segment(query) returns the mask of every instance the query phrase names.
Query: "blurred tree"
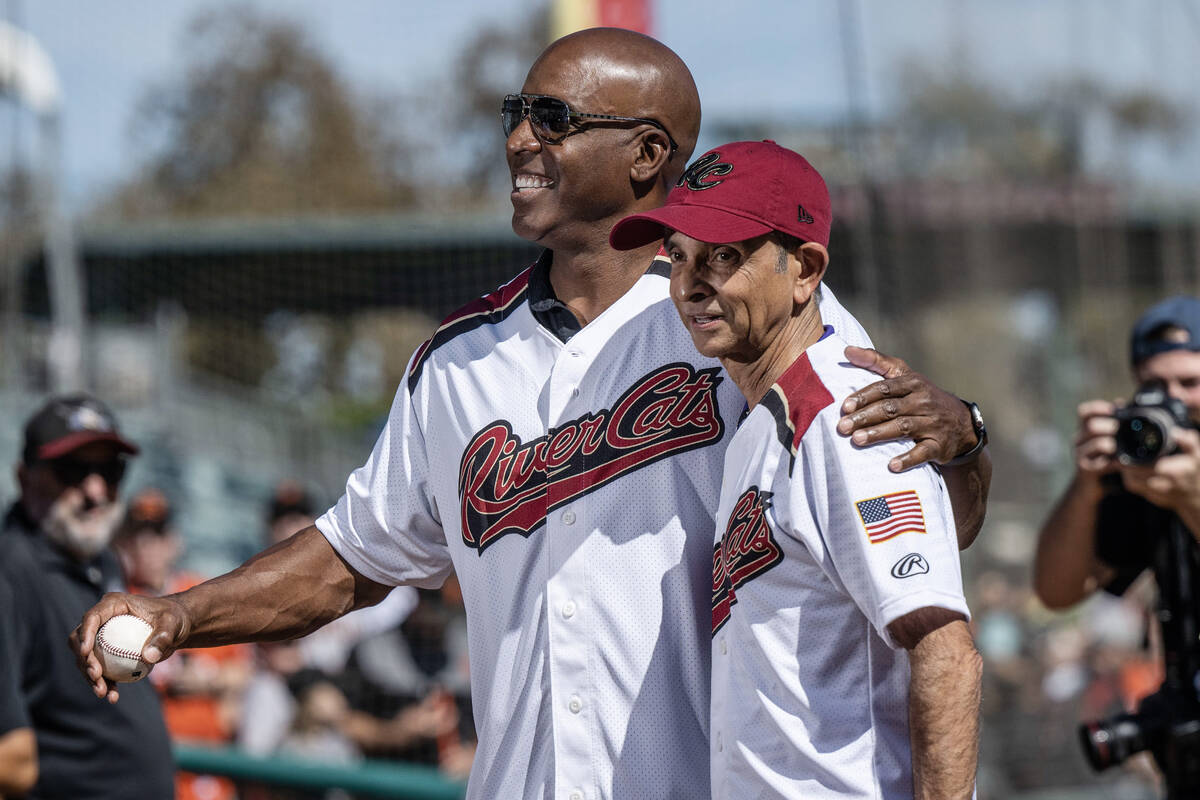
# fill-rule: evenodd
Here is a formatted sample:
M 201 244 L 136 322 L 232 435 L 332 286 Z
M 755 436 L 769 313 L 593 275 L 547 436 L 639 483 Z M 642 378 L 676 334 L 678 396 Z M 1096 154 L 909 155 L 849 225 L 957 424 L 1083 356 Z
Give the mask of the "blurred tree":
M 1158 137 L 1169 145 L 1183 129 L 1187 118 L 1179 105 L 1147 88 L 1123 93 L 1091 80 L 1077 79 L 1050 83 L 1020 99 L 973 76 L 969 68 L 950 72 L 924 63 L 909 62 L 898 70 L 900 97 L 894 123 L 895 168 L 902 173 L 930 178 L 949 177 L 959 180 L 1004 177 L 1018 180 L 1062 178 L 1081 175 L 1088 167 L 1085 132 L 1089 125 L 1104 125 L 1126 144 L 1139 138 Z
M 537 6 L 511 29 L 492 27 L 478 30 L 463 48 L 453 68 L 453 85 L 446 96 L 451 99 L 448 110 L 455 118 L 447 122 L 463 150 L 463 186 L 469 197 L 488 199 L 496 197 L 498 189 L 510 183 L 504 157 L 504 140 L 500 125 L 499 111 L 503 95 L 519 91 L 529 67 L 547 43 L 549 34 L 549 11 L 547 6 Z
M 124 218 L 282 215 L 321 212 L 389 211 L 414 204 L 414 191 L 405 178 L 408 149 L 390 133 L 388 103 L 370 103 L 354 95 L 300 27 L 284 19 L 265 16 L 246 6 L 202 13 L 188 26 L 180 58 L 184 71 L 148 91 L 134 115 L 135 139 L 140 149 L 149 154 L 136 176 L 103 202 L 98 215 Z

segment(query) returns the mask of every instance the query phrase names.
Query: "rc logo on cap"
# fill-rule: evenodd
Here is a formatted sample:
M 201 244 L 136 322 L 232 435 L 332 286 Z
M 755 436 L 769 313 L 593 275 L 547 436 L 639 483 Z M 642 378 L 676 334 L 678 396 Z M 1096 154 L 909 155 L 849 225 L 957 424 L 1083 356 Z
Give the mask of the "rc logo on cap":
M 720 154 L 714 151 L 698 159 L 689 166 L 677 182 L 677 187 L 686 185 L 689 189 L 700 191 L 712 188 L 722 183 L 721 179 L 705 180 L 713 176 L 721 176 L 729 174 L 733 169 L 733 165 L 729 163 L 719 163 Z

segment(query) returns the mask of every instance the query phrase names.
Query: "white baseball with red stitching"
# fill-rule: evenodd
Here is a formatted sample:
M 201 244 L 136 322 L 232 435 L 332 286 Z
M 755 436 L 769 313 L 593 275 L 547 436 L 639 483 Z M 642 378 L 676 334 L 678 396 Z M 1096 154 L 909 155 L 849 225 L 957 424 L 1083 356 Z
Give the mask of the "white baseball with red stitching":
M 134 615 L 123 614 L 114 617 L 103 624 L 98 631 L 94 651 L 101 664 L 104 677 L 117 682 L 131 682 L 139 680 L 148 674 L 153 666 L 141 660 L 141 651 L 152 630 L 152 626 L 144 620 Z

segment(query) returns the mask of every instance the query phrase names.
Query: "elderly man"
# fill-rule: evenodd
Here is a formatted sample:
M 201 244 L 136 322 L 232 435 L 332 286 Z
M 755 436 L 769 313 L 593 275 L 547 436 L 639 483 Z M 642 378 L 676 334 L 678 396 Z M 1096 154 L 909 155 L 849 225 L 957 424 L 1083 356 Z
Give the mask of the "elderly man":
M 656 259 L 657 244 L 619 253 L 607 245 L 611 225 L 628 214 L 658 207 L 683 169 L 699 130 L 700 106 L 692 76 L 677 55 L 653 39 L 622 29 L 590 29 L 553 42 L 532 66 L 520 92 L 503 99 L 502 119 L 512 180 L 513 230 L 547 248 L 535 264 L 503 287 L 453 314 L 415 355 L 380 439 L 365 465 L 352 474 L 338 503 L 311 526 L 230 574 L 162 601 L 113 595 L 84 617 L 75 645 L 97 695 L 115 695 L 90 651 L 98 624 L 126 610 L 151 620 L 156 630 L 143 654 L 153 662 L 181 647 L 300 635 L 356 607 L 376 602 L 395 584 L 437 587 L 453 569 L 460 581 L 468 620 L 472 689 L 479 744 L 467 791 L 470 798 L 691 798 L 707 796 L 709 668 L 707 612 L 712 530 L 723 448 L 743 404 L 716 361 L 698 356 L 680 329 L 667 295 L 666 263 Z M 898 413 L 918 431 L 922 449 L 909 458 L 948 460 L 977 441 L 961 402 L 906 372 L 884 382 L 895 403 L 872 403 L 882 391 L 858 393 L 850 427 L 869 439 L 888 435 L 885 419 Z M 823 297 L 825 313 L 866 343 L 865 335 L 830 295 Z M 978 514 L 981 483 L 969 481 L 963 506 Z M 906 371 L 893 362 L 869 353 L 887 370 Z
M 693 163 L 662 209 L 625 218 L 612 232 L 613 247 L 630 249 L 661 240 L 671 265 L 671 297 L 700 354 L 718 358 L 750 407 L 726 451 L 713 561 L 711 766 L 713 798 L 733 800 L 750 797 L 967 800 L 972 796 L 977 746 L 981 663 L 966 625 L 954 517 L 940 474 L 930 466 L 895 474 L 886 465 L 906 449 L 900 442 L 860 450 L 838 433 L 838 399 L 872 382 L 874 375 L 845 361 L 841 321 L 825 317 L 815 297 L 827 266 L 831 207 L 824 180 L 802 156 L 768 141 L 732 143 L 715 148 Z
M 116 707 L 99 701 L 79 682 L 75 660 L 63 645 L 81 615 L 106 593 L 124 589 L 118 562 L 107 546 L 125 511 L 117 493 L 129 458 L 138 449 L 120 434 L 113 414 L 97 399 L 83 394 L 53 397 L 26 423 L 23 454 L 15 470 L 21 493 L 4 521 L 0 578 L 11 589 L 12 607 L 4 607 L 7 647 L 0 644 L 0 683 L 0 697 L 17 696 L 16 707 L 5 706 L 0 722 L 30 729 L 36 742 L 36 780 L 27 798 L 88 798 L 173 797 L 173 764 L 159 703 L 150 683 L 132 685 L 124 692 L 127 701 Z M 0 734 L 0 769 L 8 761 L 3 754 L 11 735 Z

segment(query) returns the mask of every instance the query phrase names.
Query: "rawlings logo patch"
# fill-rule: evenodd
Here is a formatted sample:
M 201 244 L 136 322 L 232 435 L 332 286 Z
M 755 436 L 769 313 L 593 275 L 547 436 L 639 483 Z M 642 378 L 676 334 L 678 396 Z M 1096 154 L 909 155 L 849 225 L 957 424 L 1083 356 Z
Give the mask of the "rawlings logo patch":
M 724 434 L 724 423 L 718 411 L 715 390 L 722 380 L 716 367 L 698 370 L 685 363 L 673 363 L 641 377 L 611 408 L 577 418 L 528 443 L 521 443 L 506 420 L 497 420 L 478 432 L 467 445 L 460 462 L 459 491 L 463 543 L 482 552 L 508 533 L 526 536 L 543 524 L 548 512 L 629 473 L 667 457 L 718 442 Z
M 922 574 L 927 574 L 929 571 L 929 565 L 920 553 L 909 553 L 903 557 L 892 566 L 891 571 L 891 575 L 898 579 L 902 579 Z
M 736 589 L 780 562 L 784 556 L 767 522 L 765 512 L 770 506 L 772 493 L 761 491 L 754 485 L 741 495 L 735 504 L 720 542 L 714 549 L 712 616 L 712 633 L 716 633 L 729 618 L 732 605 L 736 603 Z
M 729 163 L 719 163 L 720 153 L 712 152 L 698 159 L 689 166 L 678 180 L 676 186 L 686 185 L 689 189 L 700 191 L 712 188 L 722 183 L 721 179 L 710 179 L 716 176 L 728 175 L 733 169 L 733 165 Z

